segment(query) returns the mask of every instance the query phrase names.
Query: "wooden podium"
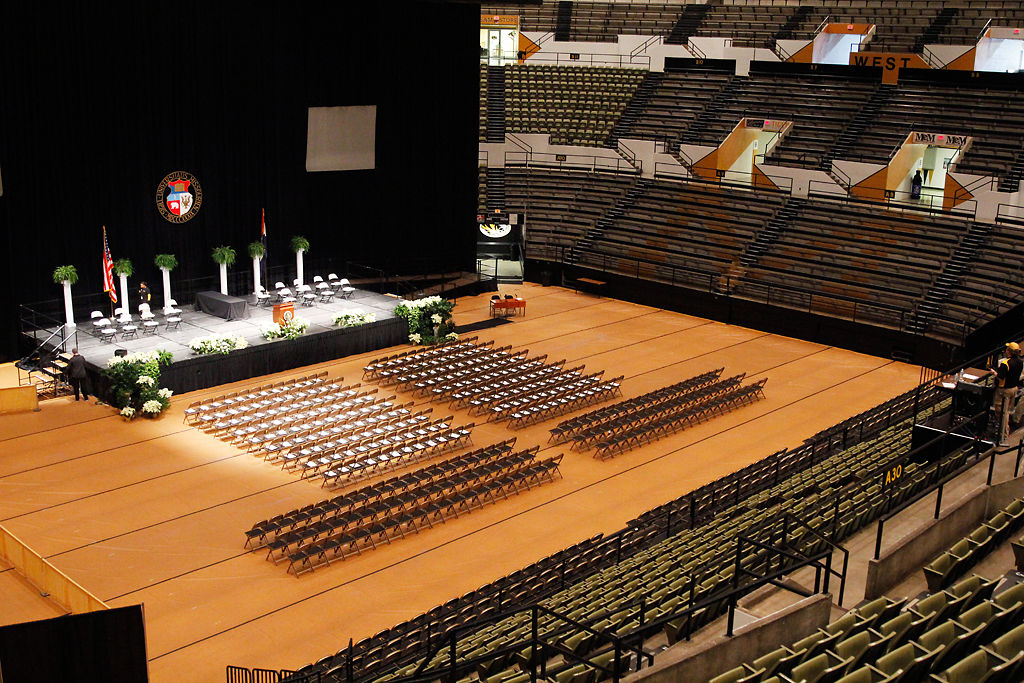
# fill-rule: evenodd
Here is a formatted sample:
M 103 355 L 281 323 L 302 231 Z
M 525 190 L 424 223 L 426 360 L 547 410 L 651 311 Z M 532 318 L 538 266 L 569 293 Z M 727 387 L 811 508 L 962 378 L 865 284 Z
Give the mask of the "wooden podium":
M 274 304 L 273 309 L 273 321 L 278 324 L 285 322 L 289 322 L 294 319 L 294 303 L 290 302 L 282 303 Z

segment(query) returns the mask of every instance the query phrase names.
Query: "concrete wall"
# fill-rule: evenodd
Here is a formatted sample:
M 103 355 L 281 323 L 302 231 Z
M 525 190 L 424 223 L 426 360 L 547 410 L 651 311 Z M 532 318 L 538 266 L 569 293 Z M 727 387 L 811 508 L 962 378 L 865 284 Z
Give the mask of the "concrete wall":
M 626 677 L 625 681 L 643 681 L 647 683 L 691 683 L 708 680 L 746 661 L 750 661 L 784 644 L 794 642 L 829 622 L 832 603 L 832 595 L 814 595 L 778 612 L 736 630 L 732 638 L 721 635 L 690 651 L 685 642 L 674 649 L 688 651 L 673 656 L 673 648 L 657 656 L 654 666 Z
M 988 487 L 982 486 L 969 493 L 964 499 L 943 511 L 938 520 L 930 520 L 919 530 L 910 530 L 902 540 L 884 550 L 879 559 L 869 559 L 864 599 L 877 598 L 902 581 L 904 577 L 917 570 L 943 550 L 951 545 L 953 540 L 968 534 L 986 517 L 988 498 Z M 887 547 L 883 535 L 883 548 Z
M 1004 508 L 1013 500 L 1024 497 L 1024 477 L 1020 477 L 1008 481 L 993 485 L 990 489 L 987 509 L 985 515 L 986 519 L 992 517 L 997 513 Z M 1015 453 L 1011 453 L 1001 457 L 1016 458 Z

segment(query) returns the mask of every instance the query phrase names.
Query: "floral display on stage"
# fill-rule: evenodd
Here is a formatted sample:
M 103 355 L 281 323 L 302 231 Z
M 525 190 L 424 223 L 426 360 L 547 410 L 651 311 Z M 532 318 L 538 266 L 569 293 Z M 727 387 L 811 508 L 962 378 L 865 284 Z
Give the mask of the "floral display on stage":
M 171 364 L 173 357 L 171 353 L 163 351 L 133 353 L 122 357 L 116 356 L 110 359 L 103 373 L 110 381 L 110 396 L 114 406 L 119 409 L 122 416 L 129 421 L 139 414 L 152 418 L 157 416 L 169 407 L 173 392 L 169 389 L 160 387 L 160 378 L 161 368 Z
M 260 333 L 266 340 L 285 339 L 295 339 L 303 335 L 309 327 L 309 322 L 303 319 L 296 317 L 289 321 L 287 320 L 277 323 L 265 323 L 260 325 Z
M 406 321 L 410 330 L 409 339 L 410 343 L 427 345 L 457 340 L 458 336 L 454 331 L 454 323 L 452 318 L 453 302 L 438 296 L 433 296 L 411 301 L 403 301 L 394 310 L 396 316 Z
M 227 354 L 234 350 L 243 349 L 247 347 L 248 343 L 245 338 L 240 335 L 231 335 L 227 334 L 215 335 L 191 339 L 188 344 L 193 353 L 197 355 L 210 354 Z
M 341 315 L 334 317 L 334 323 L 338 326 L 344 328 L 358 326 L 363 324 L 375 322 L 375 314 L 371 313 L 367 313 L 361 310 L 345 311 Z

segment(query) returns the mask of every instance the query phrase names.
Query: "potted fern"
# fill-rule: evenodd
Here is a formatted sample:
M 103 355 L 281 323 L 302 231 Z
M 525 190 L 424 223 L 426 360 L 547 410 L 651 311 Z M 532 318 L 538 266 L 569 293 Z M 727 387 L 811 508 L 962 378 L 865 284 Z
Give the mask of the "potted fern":
M 258 295 L 261 289 L 260 272 L 260 264 L 261 260 L 265 255 L 266 249 L 262 242 L 258 241 L 253 241 L 248 246 L 248 253 L 253 262 L 253 271 L 254 295 Z
M 227 272 L 227 267 L 234 264 L 236 257 L 236 252 L 232 247 L 223 245 L 214 248 L 212 252 L 212 258 L 219 265 L 220 275 L 220 290 L 222 294 L 228 295 Z
M 166 316 L 175 308 L 169 303 L 172 300 L 170 286 L 170 273 L 178 264 L 176 257 L 172 254 L 157 254 L 154 258 L 154 264 L 161 270 L 164 299 L 164 306 L 163 311 Z
M 290 243 L 290 248 L 296 255 L 297 274 L 298 284 L 300 285 L 304 284 L 303 261 L 303 254 L 309 250 L 309 242 L 304 236 L 292 236 Z
M 113 266 L 113 272 L 119 276 L 120 284 L 122 306 L 125 314 L 121 317 L 130 317 L 129 301 L 128 297 L 127 278 L 133 274 L 133 264 L 127 257 L 114 261 Z
M 74 318 L 71 293 L 71 285 L 77 283 L 78 277 L 76 267 L 72 265 L 63 265 L 55 268 L 52 275 L 54 282 L 63 286 L 64 299 L 66 319 L 66 326 L 73 329 L 76 325 Z

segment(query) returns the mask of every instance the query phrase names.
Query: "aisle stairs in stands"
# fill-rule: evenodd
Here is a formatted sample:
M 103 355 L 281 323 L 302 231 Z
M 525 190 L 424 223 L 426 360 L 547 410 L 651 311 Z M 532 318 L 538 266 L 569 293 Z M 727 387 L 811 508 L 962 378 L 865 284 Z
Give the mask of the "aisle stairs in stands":
M 806 199 L 790 195 L 779 207 L 761 230 L 756 234 L 743 253 L 739 255 L 738 260 L 744 266 L 749 267 L 755 264 L 760 256 L 766 252 L 777 240 L 795 216 L 799 214 L 806 203 Z
M 721 140 L 706 140 L 702 137 L 708 125 L 721 120 L 723 111 L 731 101 L 735 99 L 743 85 L 748 81 L 748 77 L 738 76 L 732 76 L 727 84 L 709 101 L 705 107 L 681 135 L 679 141 L 684 144 L 704 144 L 717 146 Z
M 606 147 L 616 147 L 619 139 L 625 137 L 630 137 L 633 125 L 638 121 L 645 110 L 651 97 L 661 84 L 664 79 L 664 73 L 647 71 L 640 85 L 634 92 L 629 102 L 616 122 L 605 143 Z
M 504 210 L 506 200 L 505 169 L 496 167 L 486 167 L 486 185 L 487 207 L 488 211 Z
M 814 8 L 809 5 L 802 5 L 797 8 L 795 12 L 788 17 L 786 23 L 782 25 L 774 35 L 769 38 L 767 42 L 769 47 L 773 49 L 778 40 L 792 39 L 796 30 L 813 12 Z
M 487 73 L 487 88 L 486 141 L 500 143 L 505 141 L 505 71 L 503 67 L 497 66 L 488 66 Z
M 576 263 L 576 251 L 596 251 L 595 242 L 600 239 L 605 230 L 609 227 L 631 207 L 637 198 L 643 195 L 655 180 L 639 177 L 617 200 L 614 206 L 598 219 L 595 223 L 571 249 L 566 260 L 570 263 Z
M 834 145 L 822 158 L 818 169 L 830 172 L 832 161 L 836 158 L 840 158 L 849 151 L 859 137 L 877 118 L 880 112 L 888 103 L 896 92 L 896 86 L 892 84 L 879 84 L 875 91 L 856 114 L 849 121 L 838 137 Z
M 921 53 L 925 45 L 931 43 L 935 43 L 947 28 L 953 19 L 957 17 L 959 13 L 959 7 L 943 7 L 943 8 L 933 20 L 926 30 L 916 39 L 912 49 L 912 53 Z
M 1012 166 L 1007 174 L 999 179 L 998 190 L 1001 192 L 1006 192 L 1015 193 L 1019 191 L 1021 180 L 1024 179 L 1024 147 L 1018 151 L 1018 154 Z
M 571 25 L 573 9 L 573 1 L 561 0 L 558 3 L 555 32 L 555 41 L 571 41 Z
M 908 324 L 907 328 L 911 333 L 922 334 L 926 332 L 929 324 L 929 319 L 941 312 L 943 302 L 950 299 L 960 282 L 960 278 L 968 268 L 980 249 L 984 246 L 987 237 L 993 229 L 993 224 L 973 223 L 964 235 L 940 274 L 936 277 L 928 291 L 923 296 L 915 311 L 916 315 Z
M 665 40 L 665 44 L 686 45 L 690 37 L 696 33 L 711 7 L 720 2 L 720 0 L 710 0 L 703 4 L 687 4 L 684 8 L 673 28 Z

